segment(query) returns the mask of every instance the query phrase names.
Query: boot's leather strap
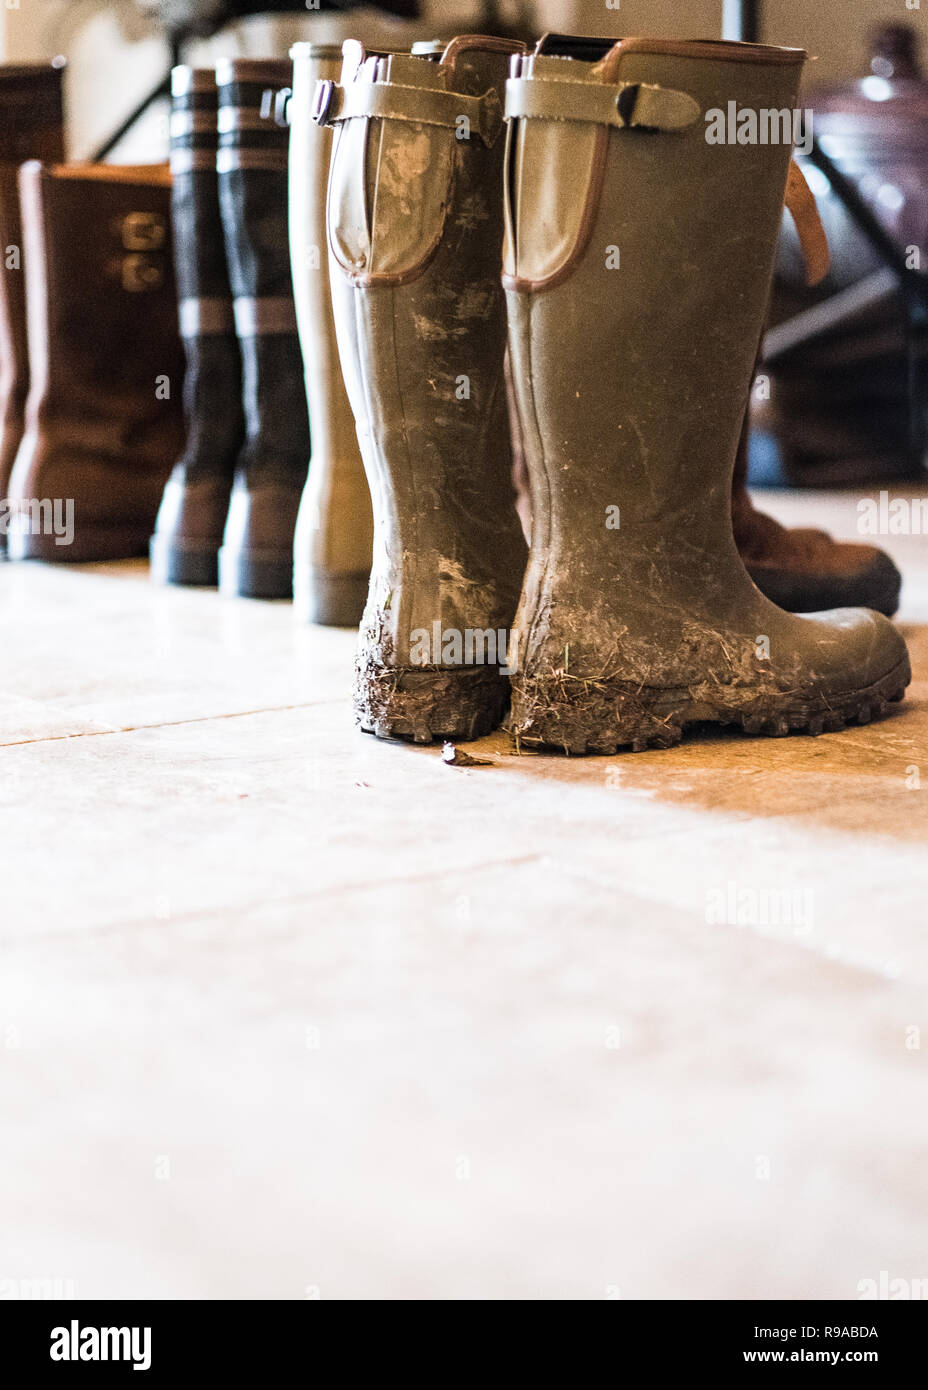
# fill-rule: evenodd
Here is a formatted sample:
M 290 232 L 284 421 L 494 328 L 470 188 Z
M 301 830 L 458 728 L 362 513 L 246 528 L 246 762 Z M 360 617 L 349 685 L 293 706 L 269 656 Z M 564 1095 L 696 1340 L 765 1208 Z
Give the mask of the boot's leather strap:
M 610 125 L 621 129 L 638 128 L 673 132 L 691 127 L 702 115 L 699 103 L 685 92 L 653 84 L 624 82 L 615 85 L 567 80 L 511 77 L 506 82 L 505 120 L 537 118 Z
M 493 146 L 502 129 L 502 108 L 496 89 L 490 88 L 481 96 L 472 96 L 449 90 L 420 88 L 388 83 L 355 82 L 345 88 L 330 80 L 320 80 L 316 87 L 313 118 L 319 125 L 328 125 L 358 117 L 393 119 L 459 130 L 462 117 L 467 119 L 469 130 L 475 131 L 488 148 Z
M 241 338 L 295 333 L 297 328 L 293 299 L 286 297 L 236 297 L 234 301 L 234 318 L 236 334 Z
M 789 167 L 785 198 L 785 206 L 792 216 L 806 268 L 806 278 L 809 285 L 816 285 L 827 273 L 830 263 L 830 256 L 827 238 L 818 210 L 816 200 L 798 164 L 793 159 Z

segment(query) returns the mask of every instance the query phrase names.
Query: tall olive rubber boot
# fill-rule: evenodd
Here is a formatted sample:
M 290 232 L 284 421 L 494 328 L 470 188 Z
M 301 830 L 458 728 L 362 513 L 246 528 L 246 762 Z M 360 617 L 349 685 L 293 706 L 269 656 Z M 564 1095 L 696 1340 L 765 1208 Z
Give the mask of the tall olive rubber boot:
M 214 71 L 180 66 L 172 72 L 171 150 L 173 231 L 180 328 L 185 350 L 184 407 L 187 435 L 184 452 L 167 482 L 150 547 L 152 577 L 159 582 L 187 585 L 215 585 L 218 581 L 218 553 L 222 542 L 236 462 L 244 439 L 241 357 L 233 319 L 233 305 L 219 206 L 216 166 L 218 97 Z
M 353 417 L 341 374 L 333 317 L 325 220 L 326 195 L 333 134 L 312 119 L 316 81 L 338 78 L 341 68 L 341 47 L 299 43 L 290 52 L 294 61 L 292 94 L 288 104 L 290 127 L 290 243 L 295 305 L 303 356 L 311 435 L 310 472 L 298 516 L 294 546 L 294 600 L 299 616 L 310 622 L 341 626 L 358 626 L 366 600 L 370 570 L 373 530 L 371 503 Z
M 219 562 L 220 588 L 227 593 L 260 598 L 289 598 L 292 592 L 293 540 L 297 514 L 307 474 L 310 447 L 303 370 L 294 309 L 287 224 L 287 132 L 274 119 L 275 96 L 290 80 L 291 64 L 285 60 L 234 59 L 216 66 L 219 91 L 219 148 L 217 162 L 221 211 L 234 301 L 235 324 L 242 355 L 246 439 L 238 461 Z
M 750 45 L 628 39 L 614 45 L 549 36 L 507 84 L 509 206 L 505 257 L 511 350 L 535 505 L 530 559 L 516 626 L 519 671 L 513 676 L 512 727 L 517 742 L 580 753 L 676 744 L 689 723 L 708 721 L 771 734 L 839 728 L 849 720 L 865 721 L 901 696 L 911 676 L 905 644 L 885 618 L 868 610 L 842 609 L 808 618 L 785 613 L 759 594 L 739 557 L 731 527 L 733 467 L 769 288 L 790 156 L 789 144 L 710 143 L 721 113 L 794 109 L 804 54 L 799 51 Z
M 1 64 L 0 69 L 0 506 L 4 522 L 0 527 L 0 560 L 6 555 L 7 487 L 25 426 L 25 408 L 29 378 L 24 265 L 17 171 L 19 164 L 35 158 L 59 163 L 63 158 L 62 67 L 45 64 Z
M 346 43 L 342 85 L 319 84 L 317 118 L 339 126 L 327 201 L 333 296 L 340 354 L 373 498 L 375 533 L 371 586 L 361 630 L 355 690 L 356 715 L 362 728 L 381 736 L 427 741 L 434 737 L 473 737 L 492 729 L 502 718 L 508 695 L 506 648 L 524 568 L 525 548 L 510 478 L 511 456 L 504 379 L 505 309 L 500 281 L 502 170 L 501 99 L 508 60 L 519 44 L 469 35 L 451 41 L 438 62 L 418 55 L 366 55 L 358 43 Z

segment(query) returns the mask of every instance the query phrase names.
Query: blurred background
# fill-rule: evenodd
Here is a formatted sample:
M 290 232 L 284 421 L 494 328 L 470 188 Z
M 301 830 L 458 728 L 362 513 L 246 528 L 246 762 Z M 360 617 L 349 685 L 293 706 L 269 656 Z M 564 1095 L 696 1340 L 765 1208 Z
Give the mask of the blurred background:
M 156 5 L 127 0 L 14 0 L 5 0 L 0 9 L 0 58 L 7 61 L 49 58 L 62 53 L 69 59 L 66 93 L 70 127 L 70 156 L 81 159 L 96 149 L 162 74 L 166 60 L 166 40 L 153 12 L 219 9 L 218 5 Z M 301 38 L 327 42 L 350 34 L 372 42 L 401 44 L 417 37 L 479 29 L 487 7 L 481 0 L 422 0 L 418 21 L 391 19 L 373 7 L 340 14 L 328 0 L 318 0 L 319 11 L 281 16 L 252 15 L 230 24 L 214 38 L 192 44 L 184 56 L 204 63 L 219 55 L 286 53 L 289 44 Z M 803 46 L 817 58 L 807 71 L 810 82 L 835 80 L 866 69 L 869 33 L 878 22 L 895 19 L 922 24 L 922 15 L 903 0 L 837 0 L 817 5 L 805 0 L 763 0 L 763 41 Z M 722 35 L 722 0 L 571 0 L 501 0 L 495 8 L 505 22 L 537 34 L 552 29 L 615 37 L 636 33 L 701 38 Z M 167 141 L 167 109 L 165 103 L 134 128 L 117 152 L 121 161 L 163 156 Z
M 529 40 L 551 29 L 614 38 L 635 34 L 692 38 L 746 37 L 807 49 L 803 105 L 814 107 L 818 149 L 801 163 L 827 229 L 833 268 L 821 285 L 808 287 L 791 222 L 787 217 L 751 415 L 750 482 L 765 487 L 839 488 L 924 478 L 928 447 L 928 172 L 928 81 L 924 80 L 925 15 L 918 0 L 734 0 L 528 0 L 384 0 L 366 7 L 344 0 L 272 0 L 261 11 L 248 0 L 5 0 L 0 8 L 0 59 L 10 62 L 64 57 L 67 155 L 75 160 L 104 157 L 122 163 L 162 161 L 168 148 L 168 96 L 145 102 L 177 60 L 210 67 L 221 56 L 285 57 L 294 41 L 337 42 L 350 35 L 376 47 L 402 48 L 419 38 L 444 38 L 464 31 L 505 32 Z M 753 10 L 754 35 L 736 27 Z M 130 119 L 141 103 L 146 105 L 141 119 Z

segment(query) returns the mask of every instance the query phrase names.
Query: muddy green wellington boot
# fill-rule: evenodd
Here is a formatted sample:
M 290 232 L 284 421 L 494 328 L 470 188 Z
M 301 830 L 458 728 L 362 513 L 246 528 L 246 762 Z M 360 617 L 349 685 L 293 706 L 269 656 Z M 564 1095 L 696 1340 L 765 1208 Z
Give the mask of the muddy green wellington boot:
M 3 506 L 12 469 L 25 427 L 25 408 L 29 378 L 24 264 L 22 254 L 22 233 L 17 172 L 19 164 L 35 158 L 57 163 L 64 159 L 62 88 L 63 64 L 0 64 L 0 509 L 0 559 L 5 558 L 7 547 L 7 511 Z
M 235 324 L 242 356 L 246 437 L 237 465 L 219 563 L 220 589 L 229 594 L 260 598 L 289 598 L 292 592 L 293 540 L 297 514 L 307 474 L 310 446 L 303 370 L 294 309 L 287 222 L 287 186 L 288 136 L 274 118 L 275 97 L 290 82 L 291 64 L 285 60 L 223 60 L 216 72 L 219 95 L 219 147 L 217 159 L 220 203 L 234 303 Z
M 297 521 L 294 549 L 294 602 L 299 616 L 308 622 L 355 627 L 360 621 L 368 591 L 373 531 L 371 503 L 353 417 L 341 374 L 333 317 L 325 220 L 326 195 L 333 133 L 312 120 L 316 81 L 337 79 L 341 70 L 341 47 L 302 43 L 293 46 L 293 88 L 288 104 L 290 128 L 290 243 L 295 305 L 303 356 L 311 435 L 310 469 Z
M 508 82 L 507 234 L 504 255 L 512 361 L 535 505 L 530 560 L 516 624 L 511 726 L 517 743 L 591 753 L 676 744 L 689 723 L 708 721 L 771 734 L 839 728 L 851 719 L 863 722 L 901 696 L 911 676 L 905 643 L 885 618 L 869 610 L 842 609 L 808 618 L 786 613 L 764 598 L 749 578 L 735 546 L 730 512 L 733 469 L 772 270 L 790 155 L 789 143 L 713 143 L 733 104 L 747 132 L 759 113 L 794 109 L 804 55 L 800 51 L 743 44 L 628 39 L 615 44 L 548 36 Z
M 180 330 L 185 349 L 184 408 L 187 437 L 184 452 L 166 485 L 150 547 L 152 578 L 159 582 L 186 585 L 215 585 L 218 581 L 218 556 L 226 521 L 236 461 L 244 439 L 241 357 L 233 317 L 233 305 L 219 206 L 216 166 L 218 97 L 214 70 L 178 66 L 172 74 L 171 152 L 173 233 Z
M 504 380 L 505 310 L 500 280 L 503 141 L 501 100 L 509 57 L 520 44 L 471 35 L 451 41 L 438 62 L 424 55 L 367 55 L 358 43 L 346 43 L 341 85 L 322 83 L 317 92 L 317 120 L 338 127 L 327 202 L 333 298 L 341 359 L 373 499 L 375 536 L 370 590 L 361 629 L 355 688 L 355 712 L 363 730 L 423 742 L 435 737 L 474 737 L 496 726 L 507 703 L 506 647 L 527 553 L 510 484 L 511 454 Z

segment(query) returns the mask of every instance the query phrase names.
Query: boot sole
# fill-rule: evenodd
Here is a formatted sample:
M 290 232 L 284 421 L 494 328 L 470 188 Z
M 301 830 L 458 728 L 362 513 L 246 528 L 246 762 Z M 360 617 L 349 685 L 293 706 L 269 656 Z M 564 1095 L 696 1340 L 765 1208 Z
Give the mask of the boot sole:
M 491 732 L 503 722 L 509 699 L 509 681 L 492 668 L 473 667 L 465 669 L 402 668 L 382 670 L 357 676 L 354 701 L 356 718 L 361 730 L 377 737 L 425 744 L 438 739 L 472 740 Z
M 293 562 L 292 551 L 280 552 L 255 551 L 247 552 L 229 552 L 225 546 L 218 551 L 218 575 L 220 592 L 226 596 L 265 599 L 291 599 L 293 591 Z
M 331 574 L 316 568 L 295 569 L 293 581 L 294 602 L 301 620 L 318 625 L 353 628 L 359 627 L 367 599 L 370 573 Z
M 52 537 L 18 534 L 12 531 L 8 537 L 8 558 L 12 561 L 39 561 L 58 564 L 90 563 L 139 558 L 147 555 L 150 533 L 142 533 L 104 529 L 93 531 L 82 529 L 71 544 L 58 546 Z
M 166 585 L 205 587 L 216 587 L 218 583 L 218 545 L 203 547 L 181 546 L 175 543 L 168 543 L 156 535 L 151 538 L 149 546 L 150 571 L 153 582 Z
M 796 700 L 759 697 L 737 709 L 692 700 L 687 690 L 651 690 L 617 682 L 595 683 L 562 676 L 528 682 L 517 677 L 514 714 L 509 725 L 515 746 L 556 748 L 570 755 L 613 755 L 626 748 L 634 752 L 672 747 L 680 743 L 688 726 L 708 723 L 740 727 L 745 734 L 778 737 L 793 733 L 819 734 L 838 731 L 852 723 L 865 724 L 902 698 L 912 676 L 907 657 L 886 675 L 864 689 L 843 696 L 830 704 L 824 697 Z M 528 717 L 522 712 L 530 701 L 534 711 Z

